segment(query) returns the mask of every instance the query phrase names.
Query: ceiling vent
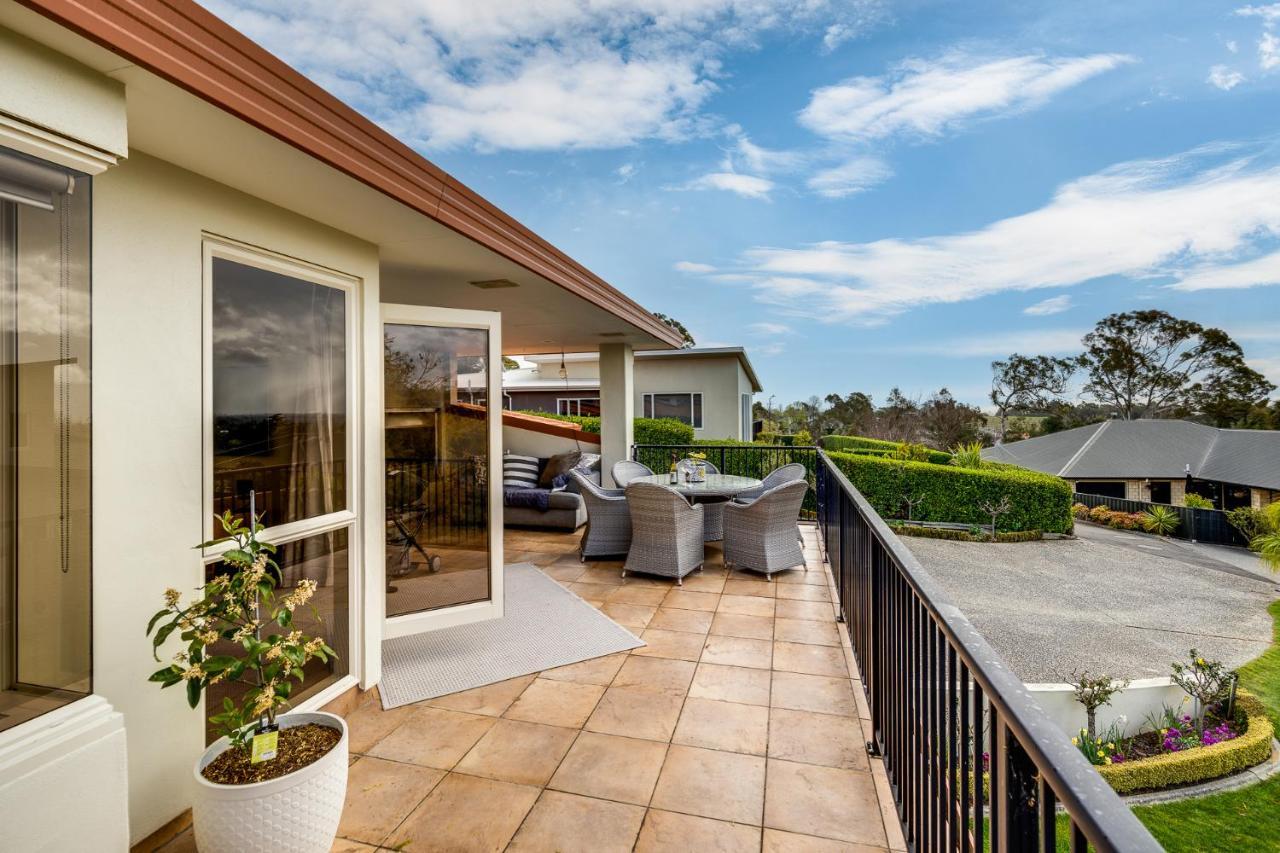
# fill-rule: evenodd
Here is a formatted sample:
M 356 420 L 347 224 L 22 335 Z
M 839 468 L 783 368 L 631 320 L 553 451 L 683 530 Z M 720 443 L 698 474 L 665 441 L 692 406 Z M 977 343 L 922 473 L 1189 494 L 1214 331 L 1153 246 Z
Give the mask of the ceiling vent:
M 469 285 L 482 289 L 493 289 L 514 288 L 520 286 L 516 283 L 506 279 L 493 279 L 491 280 L 470 281 Z

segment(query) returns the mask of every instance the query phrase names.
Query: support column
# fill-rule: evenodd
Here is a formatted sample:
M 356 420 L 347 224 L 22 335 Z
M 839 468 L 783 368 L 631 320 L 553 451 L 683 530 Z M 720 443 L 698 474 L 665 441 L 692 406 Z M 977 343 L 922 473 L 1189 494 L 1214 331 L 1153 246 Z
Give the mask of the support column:
M 611 343 L 601 345 L 599 362 L 600 378 L 602 481 L 606 487 L 613 487 L 611 469 L 614 463 L 629 458 L 632 443 L 635 401 L 634 390 L 634 356 L 631 344 Z

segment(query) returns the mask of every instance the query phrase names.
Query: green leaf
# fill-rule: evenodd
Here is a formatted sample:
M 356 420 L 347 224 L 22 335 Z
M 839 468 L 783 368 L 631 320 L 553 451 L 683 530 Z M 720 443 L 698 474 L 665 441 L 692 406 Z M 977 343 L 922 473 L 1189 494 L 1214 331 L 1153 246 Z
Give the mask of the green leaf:
M 162 626 L 157 632 L 153 640 L 153 656 L 158 662 L 159 658 L 156 651 L 167 639 L 178 626 L 178 622 L 172 622 Z
M 202 686 L 201 679 L 193 679 L 187 680 L 187 697 L 189 705 L 193 709 L 198 707 L 202 690 Z
M 159 620 L 169 614 L 171 612 L 166 608 L 156 613 L 150 620 L 146 629 L 146 635 L 150 635 L 156 624 Z

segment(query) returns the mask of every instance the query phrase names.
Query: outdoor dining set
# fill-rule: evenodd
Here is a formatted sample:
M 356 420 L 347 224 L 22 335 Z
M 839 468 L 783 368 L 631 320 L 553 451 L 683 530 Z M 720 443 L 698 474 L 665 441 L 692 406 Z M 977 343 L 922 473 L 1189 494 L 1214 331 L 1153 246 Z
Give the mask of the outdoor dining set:
M 683 471 L 659 475 L 637 461 L 620 461 L 611 468 L 616 488 L 603 488 L 579 472 L 572 473 L 585 504 L 588 517 L 580 548 L 581 560 L 626 556 L 622 574 L 639 573 L 674 578 L 679 585 L 685 576 L 703 567 L 706 543 L 722 541 L 725 567 L 762 573 L 771 581 L 772 574 L 805 565 L 797 523 L 808 486 L 805 467 L 798 463 L 785 464 L 761 479 L 720 473 L 711 463 L 699 462 L 697 476 L 690 477 Z

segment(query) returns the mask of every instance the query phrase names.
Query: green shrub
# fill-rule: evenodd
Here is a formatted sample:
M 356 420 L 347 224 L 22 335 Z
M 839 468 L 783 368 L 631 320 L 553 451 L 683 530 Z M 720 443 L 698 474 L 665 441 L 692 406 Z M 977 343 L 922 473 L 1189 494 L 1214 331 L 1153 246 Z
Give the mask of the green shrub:
M 635 444 L 691 445 L 694 440 L 694 432 L 691 426 L 675 419 L 667 418 L 660 419 L 644 418 L 635 418 L 633 425 L 633 435 Z M 578 424 L 585 432 L 599 434 L 601 421 L 600 416 L 580 416 L 560 415 L 537 411 L 522 411 L 518 413 Z
M 1087 520 L 1090 518 L 1090 507 L 1082 503 L 1074 503 L 1071 508 L 1073 516 L 1078 519 Z
M 1018 468 L 987 468 L 976 470 L 919 462 L 905 462 L 848 453 L 829 453 L 830 458 L 883 517 L 892 518 L 901 515 L 904 495 L 918 495 L 924 499 L 914 508 L 913 516 L 916 520 L 988 525 L 992 519 L 979 507 L 982 503 L 997 502 L 1007 494 L 1011 503 L 1010 510 L 1000 517 L 1000 527 L 1004 530 L 1067 533 L 1072 529 L 1071 486 L 1058 477 Z
M 1202 496 L 1196 493 L 1188 492 L 1184 498 L 1184 505 L 1189 508 L 1196 509 L 1214 509 L 1213 502 L 1209 499 Z
M 1257 538 L 1265 534 L 1274 532 L 1271 521 L 1263 510 L 1250 507 L 1241 507 L 1227 512 L 1227 517 L 1230 524 L 1237 529 L 1247 541 L 1252 542 Z
M 1237 707 L 1247 718 L 1247 729 L 1241 736 L 1212 745 L 1099 767 L 1098 771 L 1117 793 L 1126 794 L 1192 784 L 1226 776 L 1260 763 L 1270 758 L 1273 727 L 1260 702 L 1247 692 L 1241 691 L 1237 695 Z
M 985 463 L 982 457 L 983 446 L 981 442 L 976 441 L 965 444 L 958 444 L 950 450 L 951 455 L 950 464 L 963 468 L 978 469 L 985 467 Z
M 898 450 L 901 443 L 858 436 L 829 435 L 822 438 L 821 446 L 829 452 L 840 452 L 861 453 L 869 455 L 891 455 Z M 949 464 L 951 460 L 951 453 L 925 448 L 928 457 L 922 460 L 938 464 Z
M 1163 536 L 1168 536 L 1175 532 L 1180 524 L 1180 518 L 1176 511 L 1167 507 L 1155 505 L 1142 514 L 1142 526 L 1146 531 Z
M 761 432 L 758 437 L 759 443 L 776 446 L 793 446 L 801 443 L 796 440 L 796 434 L 791 434 L 772 432 Z
M 1118 511 L 1112 511 L 1108 516 L 1106 522 L 1108 526 L 1114 529 L 1125 530 L 1138 530 L 1143 528 L 1144 524 L 1144 519 L 1143 514 Z

